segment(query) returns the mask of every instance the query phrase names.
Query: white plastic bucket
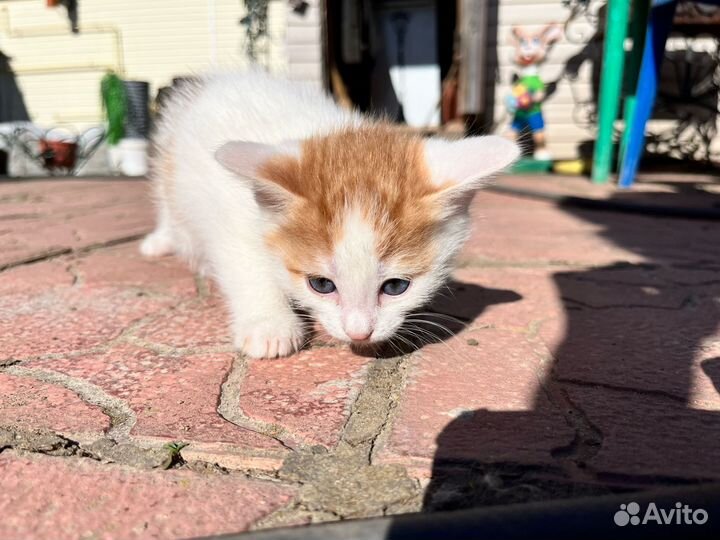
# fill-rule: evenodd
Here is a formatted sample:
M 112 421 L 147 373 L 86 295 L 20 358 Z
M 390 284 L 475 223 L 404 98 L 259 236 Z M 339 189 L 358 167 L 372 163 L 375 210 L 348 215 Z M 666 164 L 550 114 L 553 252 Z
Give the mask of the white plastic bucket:
M 130 176 L 142 176 L 148 173 L 148 141 L 144 139 L 134 138 L 127 138 L 121 140 L 118 146 L 120 157 L 120 169 L 123 174 Z

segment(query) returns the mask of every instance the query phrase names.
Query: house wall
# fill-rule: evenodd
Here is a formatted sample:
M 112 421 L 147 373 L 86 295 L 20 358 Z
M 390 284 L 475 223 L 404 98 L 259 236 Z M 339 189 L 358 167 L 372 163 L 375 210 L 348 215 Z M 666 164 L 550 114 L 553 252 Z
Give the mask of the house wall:
M 244 29 L 238 22 L 244 14 L 243 0 L 196 0 L 179 2 L 175 0 L 84 0 L 80 2 L 80 35 L 70 34 L 65 8 L 47 8 L 43 0 L 7 0 L 0 3 L 0 49 L 12 59 L 12 65 L 33 121 L 47 127 L 60 125 L 73 126 L 79 129 L 102 121 L 98 82 L 107 70 L 123 71 L 125 78 L 150 81 L 152 94 L 174 77 L 200 71 L 215 63 L 221 66 L 246 66 Z M 261 47 L 260 62 L 274 71 L 288 70 L 285 35 L 288 8 L 286 0 L 271 0 L 269 10 L 269 37 Z
M 307 81 L 322 87 L 323 69 L 323 64 L 321 38 L 321 0 L 308 0 L 309 7 L 303 15 L 289 10 L 287 16 L 287 23 L 285 39 L 286 49 L 286 58 L 288 73 L 292 78 Z

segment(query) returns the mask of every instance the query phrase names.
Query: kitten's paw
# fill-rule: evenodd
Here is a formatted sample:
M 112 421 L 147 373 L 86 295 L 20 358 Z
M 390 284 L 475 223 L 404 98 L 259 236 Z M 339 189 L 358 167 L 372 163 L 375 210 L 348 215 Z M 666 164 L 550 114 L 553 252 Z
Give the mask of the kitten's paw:
M 174 250 L 171 235 L 165 231 L 156 230 L 144 238 L 140 245 L 140 250 L 141 254 L 147 257 L 158 257 L 172 254 Z
M 304 329 L 298 321 L 283 324 L 276 321 L 262 321 L 264 322 L 245 325 L 236 325 L 234 345 L 247 356 L 253 358 L 273 358 L 287 356 L 299 350 L 304 342 Z

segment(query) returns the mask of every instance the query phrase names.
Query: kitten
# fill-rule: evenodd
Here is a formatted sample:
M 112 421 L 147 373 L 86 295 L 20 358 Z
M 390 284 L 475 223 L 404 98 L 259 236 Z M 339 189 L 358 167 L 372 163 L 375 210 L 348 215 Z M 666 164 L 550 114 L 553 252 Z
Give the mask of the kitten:
M 141 253 L 152 257 L 174 252 L 216 279 L 230 307 L 235 346 L 251 357 L 273 357 L 291 354 L 304 344 L 305 326 L 293 306 L 304 308 L 335 338 L 353 343 L 375 343 L 389 339 L 400 329 L 406 315 L 427 302 L 449 274 L 453 258 L 469 234 L 469 202 L 488 176 L 506 167 L 519 155 L 517 145 L 499 137 L 476 137 L 452 142 L 400 133 L 389 125 L 340 108 L 330 98 L 304 84 L 276 79 L 260 72 L 209 74 L 197 85 L 187 87 L 168 104 L 157 133 L 154 172 L 158 227 L 141 244 Z

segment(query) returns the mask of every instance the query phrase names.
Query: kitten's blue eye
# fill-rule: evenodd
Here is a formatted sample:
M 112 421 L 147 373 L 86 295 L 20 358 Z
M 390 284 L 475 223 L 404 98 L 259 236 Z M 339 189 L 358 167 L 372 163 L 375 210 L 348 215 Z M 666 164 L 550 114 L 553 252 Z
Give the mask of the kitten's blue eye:
M 397 296 L 403 294 L 408 288 L 410 284 L 409 280 L 396 278 L 385 281 L 382 285 L 381 290 L 384 294 L 391 296 Z
M 308 282 L 311 288 L 315 291 L 321 294 L 329 294 L 335 291 L 336 287 L 334 283 L 330 280 L 326 278 L 320 277 L 311 277 L 313 278 L 308 278 Z

